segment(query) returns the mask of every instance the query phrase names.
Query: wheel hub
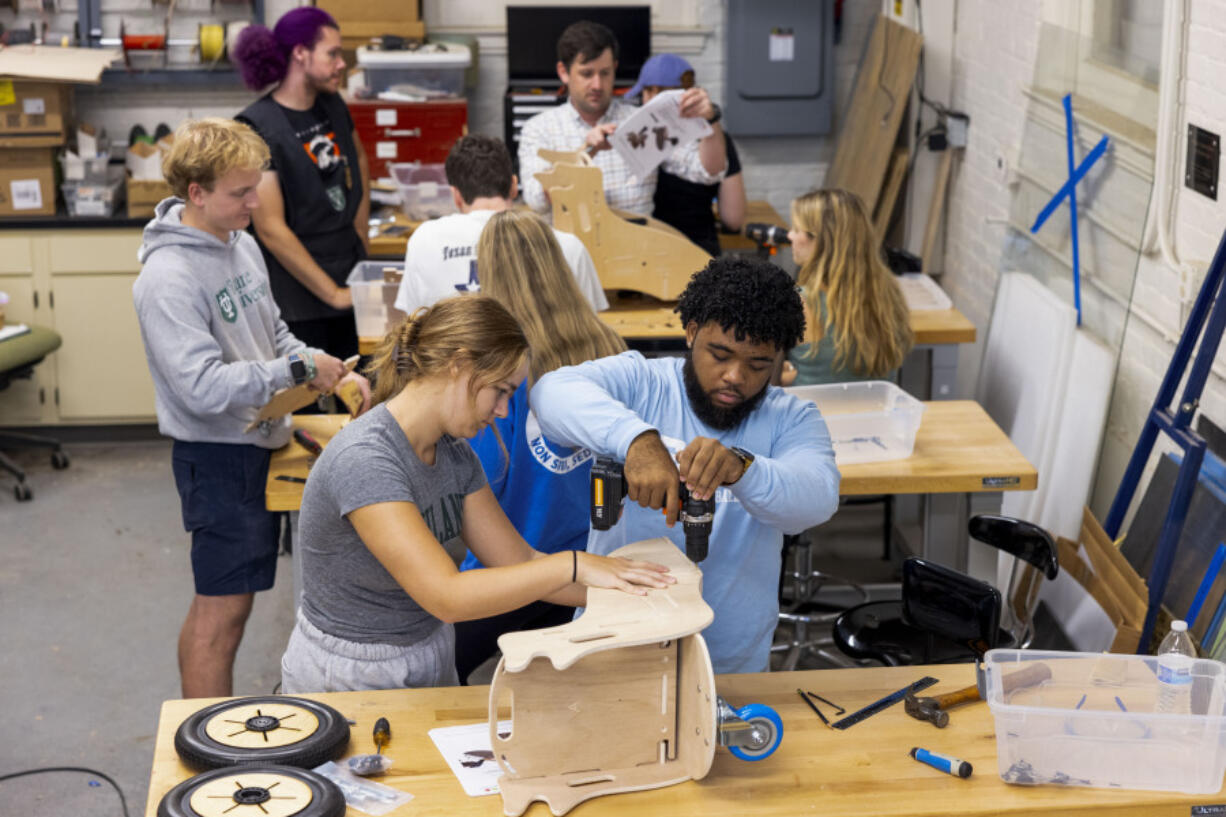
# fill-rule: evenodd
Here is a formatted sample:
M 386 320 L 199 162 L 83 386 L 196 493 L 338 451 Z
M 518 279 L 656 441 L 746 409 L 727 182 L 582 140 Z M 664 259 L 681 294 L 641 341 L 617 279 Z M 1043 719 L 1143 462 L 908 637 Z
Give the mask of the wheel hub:
M 233 799 L 237 804 L 244 805 L 259 805 L 271 799 L 271 793 L 265 788 L 254 786 L 248 786 L 237 790 L 233 795 Z
M 274 716 L 266 715 L 257 715 L 246 720 L 245 725 L 248 730 L 256 732 L 267 732 L 279 728 L 280 724 L 280 720 Z

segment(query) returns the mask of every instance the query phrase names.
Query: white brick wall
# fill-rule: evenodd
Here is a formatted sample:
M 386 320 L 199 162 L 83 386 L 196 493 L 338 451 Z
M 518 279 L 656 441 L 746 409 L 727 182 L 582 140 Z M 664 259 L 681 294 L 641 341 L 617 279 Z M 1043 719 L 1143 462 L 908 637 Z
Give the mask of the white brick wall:
M 998 157 L 1010 162 L 1017 155 L 1027 102 L 1021 91 L 1034 77 L 1041 13 L 1039 0 L 1024 2 L 965 0 L 958 2 L 954 73 L 954 106 L 969 113 L 972 121 L 967 149 L 951 185 L 948 219 L 947 271 L 942 282 L 958 307 L 976 323 L 983 338 L 991 311 L 1005 231 L 997 221 L 1007 214 L 1011 195 L 997 167 Z M 1185 316 L 1178 303 L 1179 275 L 1156 256 L 1144 256 L 1139 263 L 1134 300 L 1163 327 L 1160 333 L 1136 319 L 1130 320 L 1124 341 L 1092 505 L 1100 518 L 1105 515 L 1174 348 L 1170 338 L 1177 337 Z M 1226 52 L 1226 2 L 1196 0 L 1192 3 L 1186 88 L 1187 114 L 1177 133 L 1184 134 L 1188 120 L 1221 134 L 1226 126 L 1226 95 L 1219 90 Z M 1177 200 L 1177 247 L 1184 260 L 1208 263 L 1226 226 L 1226 199 L 1215 202 L 1181 187 Z M 1202 398 L 1202 410 L 1215 424 L 1226 424 L 1226 382 L 1213 375 Z M 965 395 L 973 394 L 982 342 L 963 350 L 960 357 L 958 390 Z M 1219 368 L 1226 364 L 1226 352 L 1218 352 Z

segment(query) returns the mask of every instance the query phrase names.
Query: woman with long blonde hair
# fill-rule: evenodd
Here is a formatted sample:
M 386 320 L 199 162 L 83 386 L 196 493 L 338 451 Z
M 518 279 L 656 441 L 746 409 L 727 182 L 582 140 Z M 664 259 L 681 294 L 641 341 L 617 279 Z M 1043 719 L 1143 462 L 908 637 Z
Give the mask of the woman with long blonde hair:
M 589 486 L 591 455 L 586 449 L 574 450 L 545 439 L 527 403 L 530 384 L 554 369 L 626 351 L 623 340 L 598 318 L 580 291 L 550 227 L 534 213 L 510 210 L 492 216 L 477 244 L 478 274 L 483 293 L 504 305 L 522 327 L 532 353 L 530 378 L 510 399 L 507 414 L 472 441 L 499 504 L 520 534 L 540 553 L 585 551 L 589 527 Z M 493 618 L 465 622 L 457 627 L 457 669 L 461 682 L 494 653 L 498 636 L 507 631 L 554 626 L 571 619 L 573 610 L 541 601 Z M 465 571 L 483 566 L 479 554 L 469 553 L 462 566 Z
M 659 565 L 578 553 L 548 555 L 533 550 L 508 521 L 488 485 L 480 463 L 466 441 L 506 414 L 508 402 L 528 374 L 528 340 L 507 310 L 486 295 L 448 299 L 418 311 L 381 340 L 370 369 L 377 374 L 376 406 L 338 432 L 315 464 L 304 489 L 299 538 L 304 584 L 299 616 L 282 660 L 283 690 L 292 693 L 455 685 L 454 622 L 500 614 L 544 598 L 574 607 L 585 604 L 587 586 L 609 587 L 635 593 L 672 582 Z M 448 551 L 468 547 L 492 568 L 459 573 Z
M 814 190 L 792 200 L 790 238 L 795 262 L 801 267 L 796 280 L 803 290 L 806 311 L 806 342 L 790 351 L 783 378 L 784 385 L 802 385 L 891 378 L 914 343 L 907 307 L 894 277 L 882 260 L 879 242 L 864 204 L 858 196 L 842 189 Z

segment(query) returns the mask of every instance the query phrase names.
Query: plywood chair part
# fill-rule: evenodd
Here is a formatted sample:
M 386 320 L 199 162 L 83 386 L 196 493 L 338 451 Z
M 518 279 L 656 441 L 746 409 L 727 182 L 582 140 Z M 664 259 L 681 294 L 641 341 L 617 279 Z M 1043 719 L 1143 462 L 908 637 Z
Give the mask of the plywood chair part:
M 922 35 L 882 15 L 877 20 L 858 72 L 850 106 L 839 135 L 835 154 L 822 186 L 849 190 L 859 195 L 870 213 L 875 212 L 882 193 L 900 127 L 916 72 L 922 47 Z
M 604 289 L 630 290 L 654 296 L 662 300 L 676 300 L 694 273 L 707 265 L 711 256 L 675 231 L 662 229 L 654 226 L 633 224 L 618 216 L 608 205 L 604 196 L 602 171 L 591 163 L 586 155 L 543 150 L 538 153 L 545 159 L 554 163 L 550 170 L 535 175 L 551 198 L 554 225 L 557 229 L 573 233 L 583 242 L 592 258 Z
M 245 431 L 251 431 L 264 421 L 277 419 L 315 402 L 320 393 L 304 383 L 276 392 L 269 401 L 259 412 L 254 420 L 246 427 Z M 343 361 L 346 371 L 353 371 L 359 360 L 359 356 L 355 355 Z M 348 407 L 352 397 L 352 393 L 340 395 Z
M 622 547 L 614 555 L 654 561 L 669 566 L 677 584 L 639 597 L 614 590 L 589 589 L 587 609 L 580 618 L 561 627 L 502 635 L 498 642 L 503 654 L 492 681 L 490 700 L 491 745 L 504 775 L 499 780 L 506 815 L 522 814 L 534 800 L 544 801 L 555 815 L 562 815 L 581 802 L 600 795 L 656 788 L 706 776 L 721 736 L 714 675 L 704 639 L 697 633 L 714 619 L 712 610 L 701 598 L 701 573 L 668 538 L 655 538 Z M 512 713 L 512 733 L 502 738 L 497 728 L 499 703 L 509 701 Z

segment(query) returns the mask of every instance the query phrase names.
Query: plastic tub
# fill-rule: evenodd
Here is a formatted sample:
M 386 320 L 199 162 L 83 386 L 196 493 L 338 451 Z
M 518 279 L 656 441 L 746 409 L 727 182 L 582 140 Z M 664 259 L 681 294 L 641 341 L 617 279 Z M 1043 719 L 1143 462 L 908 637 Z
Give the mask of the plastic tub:
M 404 319 L 405 314 L 394 306 L 400 279 L 404 270 L 404 262 L 365 261 L 358 262 L 345 281 L 351 290 L 357 331 L 359 338 L 381 338 L 394 326 Z
M 431 98 L 463 96 L 465 73 L 471 62 L 471 53 L 468 48 L 456 43 L 429 43 L 414 51 L 376 51 L 361 45 L 357 50 L 357 64 L 364 74 L 366 87 L 377 94 L 389 93 L 409 97 Z
M 784 390 L 803 400 L 813 400 L 825 420 L 833 445 L 837 464 L 841 465 L 901 459 L 911 456 L 924 410 L 923 403 L 888 381 L 864 381 L 826 385 L 789 387 Z
M 1035 785 L 1045 784 L 1169 791 L 1191 794 L 1215 794 L 1221 789 L 1226 768 L 1226 664 L 1201 658 L 1194 662 L 1190 715 L 1154 713 L 1157 698 L 1156 657 L 1148 656 L 999 649 L 988 652 L 985 659 L 987 704 L 994 715 L 999 775 L 1008 783 Z M 1038 686 L 1014 690 L 1006 696 L 1002 691 L 1002 677 L 1039 660 L 1049 665 L 1052 678 Z
M 910 311 L 923 311 L 946 310 L 952 308 L 952 302 L 948 296 L 931 277 L 923 273 L 907 273 L 897 277 L 897 281 L 906 303 Z
M 108 180 L 103 182 L 69 181 L 62 184 L 61 188 L 69 216 L 112 216 L 118 206 L 123 200 L 124 184 L 123 167 L 116 167 L 113 172 L 108 169 Z
M 413 221 L 422 221 L 456 212 L 443 164 L 391 163 L 387 167 L 399 189 L 404 213 Z

